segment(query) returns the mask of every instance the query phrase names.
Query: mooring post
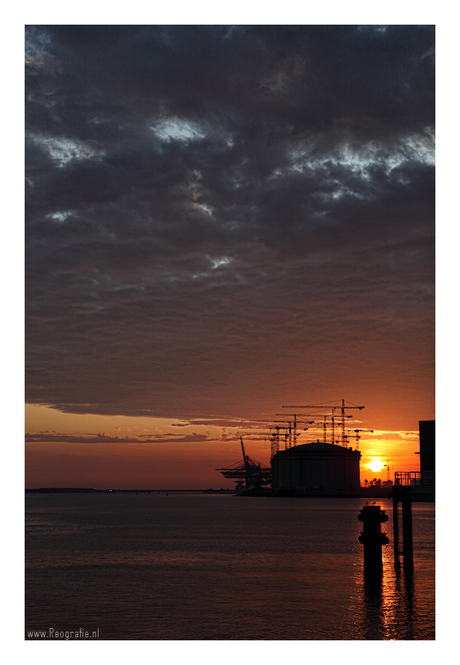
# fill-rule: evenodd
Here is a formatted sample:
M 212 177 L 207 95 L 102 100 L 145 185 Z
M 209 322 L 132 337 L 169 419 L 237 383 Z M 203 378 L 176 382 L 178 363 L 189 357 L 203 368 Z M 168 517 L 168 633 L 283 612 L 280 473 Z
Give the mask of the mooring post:
M 387 536 L 381 532 L 381 523 L 387 521 L 388 517 L 383 509 L 382 512 L 380 506 L 370 505 L 365 505 L 357 518 L 363 522 L 363 531 L 359 537 L 359 541 L 364 545 L 364 569 L 366 573 L 371 573 L 375 574 L 382 572 L 382 545 L 386 544 L 390 541 Z
M 413 556 L 413 546 L 412 523 L 412 514 L 410 490 L 409 486 L 403 486 L 402 503 L 403 533 L 403 566 L 406 571 L 410 571 L 414 569 Z

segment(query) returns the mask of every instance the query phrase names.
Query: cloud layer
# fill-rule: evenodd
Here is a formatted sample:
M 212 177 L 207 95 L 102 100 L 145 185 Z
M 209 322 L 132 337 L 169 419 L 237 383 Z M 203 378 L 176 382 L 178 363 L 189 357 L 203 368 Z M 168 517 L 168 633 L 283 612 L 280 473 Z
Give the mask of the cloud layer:
M 391 401 L 413 389 L 420 404 L 432 400 L 433 365 L 434 233 L 434 29 L 428 26 L 29 26 L 26 30 L 26 209 L 27 401 L 73 412 L 192 418 L 263 417 L 291 400 L 350 398 Z

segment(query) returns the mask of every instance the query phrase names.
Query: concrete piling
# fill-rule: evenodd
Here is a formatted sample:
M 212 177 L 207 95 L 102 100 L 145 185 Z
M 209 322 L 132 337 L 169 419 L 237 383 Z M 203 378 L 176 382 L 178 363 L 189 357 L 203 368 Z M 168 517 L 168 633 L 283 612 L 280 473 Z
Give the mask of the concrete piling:
M 397 487 L 393 487 L 393 538 L 394 560 L 394 566 L 396 570 L 400 570 L 399 549 L 399 525 L 398 502 L 398 494 Z
M 385 533 L 381 533 L 381 523 L 387 521 L 388 517 L 385 512 L 377 505 L 365 505 L 357 518 L 363 522 L 363 531 L 359 537 L 359 541 L 364 545 L 364 570 L 366 574 L 378 574 L 382 572 L 382 545 L 388 544 L 389 540 Z
M 402 505 L 403 527 L 403 562 L 404 570 L 409 572 L 413 570 L 414 565 L 413 560 L 413 546 L 412 523 L 412 505 L 410 493 L 410 488 L 406 486 L 407 487 L 403 487 Z
M 402 523 L 402 543 L 403 565 L 405 572 L 412 572 L 414 567 L 413 556 L 412 512 L 412 503 L 410 491 L 410 486 L 396 485 L 393 489 L 393 527 L 394 549 L 394 563 L 396 571 L 400 569 L 400 562 L 399 558 L 400 552 L 399 548 L 400 544 L 399 533 L 399 503 L 401 503 Z

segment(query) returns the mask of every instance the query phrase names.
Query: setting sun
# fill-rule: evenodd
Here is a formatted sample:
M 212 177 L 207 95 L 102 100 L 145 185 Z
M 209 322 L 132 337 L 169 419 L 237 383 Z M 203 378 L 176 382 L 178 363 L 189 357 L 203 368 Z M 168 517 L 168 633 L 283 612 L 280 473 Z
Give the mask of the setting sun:
M 372 471 L 376 472 L 380 472 L 384 466 L 384 464 L 378 460 L 373 460 L 372 462 L 368 464 L 368 466 Z

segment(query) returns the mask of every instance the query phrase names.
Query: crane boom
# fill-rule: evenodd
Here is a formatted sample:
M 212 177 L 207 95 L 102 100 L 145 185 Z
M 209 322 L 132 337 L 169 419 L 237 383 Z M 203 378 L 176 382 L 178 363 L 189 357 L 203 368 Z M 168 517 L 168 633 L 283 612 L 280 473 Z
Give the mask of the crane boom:
M 342 445 L 346 445 L 345 424 L 345 418 L 350 416 L 345 416 L 345 409 L 356 409 L 360 410 L 364 409 L 364 406 L 359 406 L 353 405 L 351 406 L 345 405 L 345 400 L 341 399 L 341 406 L 337 405 L 298 405 L 283 405 L 283 408 L 306 409 L 330 409 L 332 412 L 332 443 L 335 444 L 335 431 L 334 412 L 340 409 L 341 415 Z
M 339 409 L 343 410 L 344 409 L 357 409 L 361 410 L 365 408 L 364 406 L 344 406 L 344 400 L 342 400 L 342 406 L 334 405 L 283 405 L 282 409 L 283 408 L 310 409 L 333 409 L 331 410 Z
M 245 453 L 243 439 L 241 435 L 240 437 L 241 445 L 243 456 L 243 461 L 246 467 L 247 460 L 246 459 Z

